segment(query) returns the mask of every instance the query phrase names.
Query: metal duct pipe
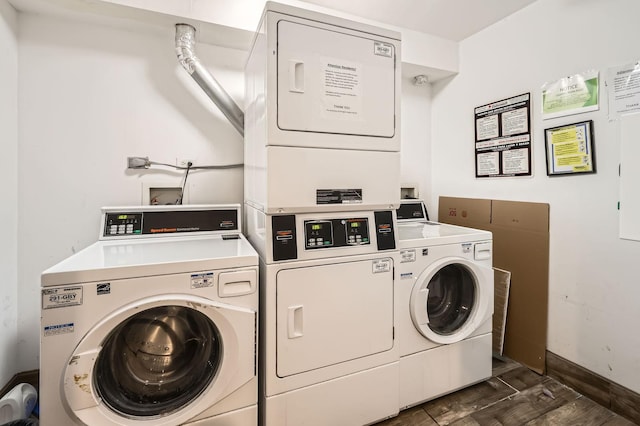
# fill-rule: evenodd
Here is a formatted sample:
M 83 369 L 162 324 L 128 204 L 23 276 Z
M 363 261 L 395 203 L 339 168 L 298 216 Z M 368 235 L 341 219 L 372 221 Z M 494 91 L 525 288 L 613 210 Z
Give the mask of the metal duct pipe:
M 179 62 L 204 91 L 207 95 L 218 107 L 225 116 L 239 133 L 244 137 L 244 113 L 235 102 L 212 75 L 206 69 L 195 55 L 195 28 L 187 24 L 176 24 L 175 46 Z

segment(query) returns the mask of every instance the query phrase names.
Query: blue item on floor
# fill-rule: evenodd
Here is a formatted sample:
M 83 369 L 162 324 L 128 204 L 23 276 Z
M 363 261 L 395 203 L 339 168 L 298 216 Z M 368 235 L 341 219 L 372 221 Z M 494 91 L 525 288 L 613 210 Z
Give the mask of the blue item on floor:
M 22 419 L 24 420 L 19 420 L 8 422 L 10 423 L 5 423 L 1 425 L 0 426 L 38 426 L 40 422 L 36 419 Z

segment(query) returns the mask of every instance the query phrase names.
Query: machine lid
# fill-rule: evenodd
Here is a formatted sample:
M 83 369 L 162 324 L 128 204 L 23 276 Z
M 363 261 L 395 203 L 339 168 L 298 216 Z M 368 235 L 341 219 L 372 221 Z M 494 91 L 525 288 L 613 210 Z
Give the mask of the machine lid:
M 239 239 L 223 239 L 222 235 L 191 236 L 127 240 L 99 241 L 44 271 L 41 278 L 42 286 L 60 285 L 98 281 L 122 279 L 143 275 L 148 276 L 227 268 L 258 266 L 258 253 L 253 249 L 244 236 L 238 235 Z
M 429 221 L 410 221 L 406 222 L 399 222 L 397 227 L 399 239 L 399 248 L 408 248 L 426 245 L 435 245 L 459 243 L 492 239 L 492 233 L 488 231 Z

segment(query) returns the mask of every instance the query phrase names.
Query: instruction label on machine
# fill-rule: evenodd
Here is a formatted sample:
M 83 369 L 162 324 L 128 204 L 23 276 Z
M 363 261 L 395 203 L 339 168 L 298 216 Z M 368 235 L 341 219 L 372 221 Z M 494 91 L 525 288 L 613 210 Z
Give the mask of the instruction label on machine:
M 322 82 L 322 113 L 325 117 L 343 120 L 361 120 L 363 96 L 362 81 L 362 64 L 346 61 L 342 59 L 324 57 L 321 58 Z
M 316 205 L 335 204 L 360 204 L 364 201 L 362 196 L 363 192 L 361 188 L 359 189 L 316 189 Z
M 391 260 L 389 259 L 382 259 L 380 260 L 374 260 L 372 264 L 372 271 L 375 275 L 375 273 L 379 273 L 390 272 L 391 270 Z
M 207 273 L 191 274 L 191 288 L 199 288 L 212 287 L 214 284 L 214 275 L 212 272 Z
M 82 287 L 69 287 L 63 288 L 42 289 L 42 309 L 49 309 L 56 308 L 79 305 L 82 305 L 83 301 L 83 291 Z

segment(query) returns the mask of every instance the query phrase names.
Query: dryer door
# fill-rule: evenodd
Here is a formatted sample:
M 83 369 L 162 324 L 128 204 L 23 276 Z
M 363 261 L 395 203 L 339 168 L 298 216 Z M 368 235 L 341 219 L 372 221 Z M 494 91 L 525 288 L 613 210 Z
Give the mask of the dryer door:
M 280 270 L 277 275 L 277 376 L 285 377 L 392 350 L 394 344 L 393 329 L 393 264 L 390 258 L 375 259 Z
M 412 321 L 419 332 L 433 342 L 444 344 L 459 342 L 470 335 L 493 314 L 493 270 L 461 258 L 450 257 L 441 259 L 428 267 L 418 278 L 412 290 L 410 301 L 410 310 Z
M 74 414 L 87 425 L 133 424 L 178 425 L 198 414 L 255 377 L 255 311 L 215 302 L 203 298 L 186 295 L 162 295 L 148 298 L 121 308 L 105 318 L 86 334 L 70 357 L 64 376 L 63 387 L 67 403 Z

